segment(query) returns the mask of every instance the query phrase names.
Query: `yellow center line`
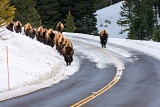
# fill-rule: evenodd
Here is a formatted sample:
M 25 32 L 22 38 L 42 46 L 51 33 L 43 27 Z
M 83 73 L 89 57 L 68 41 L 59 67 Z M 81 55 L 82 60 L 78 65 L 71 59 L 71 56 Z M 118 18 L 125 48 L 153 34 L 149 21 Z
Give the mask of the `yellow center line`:
M 119 59 L 107 52 L 101 49 L 97 48 L 96 47 L 97 50 L 105 54 L 111 58 L 114 62 L 115 63 L 117 64 L 117 70 L 116 74 L 112 80 L 113 81 L 109 81 L 111 82 L 105 86 L 96 92 L 95 92 L 89 96 L 72 105 L 69 107 L 79 107 L 85 104 L 95 98 L 99 96 L 108 90 L 112 87 L 119 81 L 120 77 L 122 74 L 123 65 Z M 94 46 L 90 45 L 90 46 L 96 48 Z M 76 43 L 78 43 L 77 41 Z M 89 45 L 88 43 L 87 45 Z

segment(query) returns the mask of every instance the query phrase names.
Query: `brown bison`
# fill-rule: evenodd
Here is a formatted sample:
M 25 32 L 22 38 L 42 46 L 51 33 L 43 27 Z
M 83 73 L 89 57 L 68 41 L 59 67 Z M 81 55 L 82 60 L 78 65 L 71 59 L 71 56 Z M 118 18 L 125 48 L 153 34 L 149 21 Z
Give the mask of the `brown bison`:
M 40 41 L 41 42 L 45 44 L 46 43 L 45 36 L 48 30 L 45 28 L 41 30 L 39 39 Z
M 64 25 L 60 22 L 59 21 L 56 27 L 56 30 L 62 33 L 64 28 Z
M 53 48 L 54 47 L 54 43 L 55 31 L 53 29 L 49 29 L 46 33 L 45 38 L 45 44 L 46 44 L 52 47 Z
M 35 31 L 29 23 L 28 23 L 26 24 L 25 24 L 24 28 L 24 32 L 26 36 L 28 36 L 33 39 L 34 39 L 35 35 Z
M 64 38 L 64 40 L 61 45 L 61 50 L 63 50 L 63 49 L 68 42 L 68 39 L 66 38 Z
M 54 47 L 57 51 L 58 49 L 58 41 L 62 34 L 59 32 L 55 34 L 54 41 Z
M 14 28 L 16 33 L 21 33 L 22 31 L 22 25 L 20 21 L 16 21 L 18 22 L 14 22 Z
M 30 28 L 30 33 L 29 37 L 33 39 L 35 38 L 35 34 L 36 32 L 34 28 L 32 28 L 31 30 Z
M 66 44 L 62 50 L 62 55 L 63 53 L 64 59 L 65 61 L 67 66 L 70 65 L 73 60 L 73 57 L 74 51 L 72 43 L 68 40 L 67 44 Z
M 6 24 L 6 28 L 9 30 L 13 32 L 13 27 L 14 23 L 13 22 L 9 22 Z
M 61 34 L 60 38 L 58 40 L 58 47 L 57 47 L 60 54 L 61 56 L 62 54 L 62 44 L 65 38 L 64 35 Z
M 41 32 L 43 31 L 43 27 L 41 26 L 37 28 L 36 31 L 36 37 L 37 41 L 41 41 L 40 37 L 42 36 L 39 34 L 43 34 Z
M 100 33 L 100 42 L 102 46 L 103 49 L 103 47 L 106 48 L 106 44 L 108 39 L 108 32 L 106 30 L 102 30 Z

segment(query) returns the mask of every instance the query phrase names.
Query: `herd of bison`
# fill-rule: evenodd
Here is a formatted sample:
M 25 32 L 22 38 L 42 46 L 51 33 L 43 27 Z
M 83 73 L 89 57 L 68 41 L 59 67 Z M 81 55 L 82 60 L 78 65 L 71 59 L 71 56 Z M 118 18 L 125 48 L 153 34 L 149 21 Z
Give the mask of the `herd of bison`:
M 36 38 L 36 40 L 44 44 L 51 46 L 53 49 L 53 47 L 61 54 L 59 55 L 63 55 L 67 66 L 70 65 L 73 60 L 73 56 L 74 52 L 73 46 L 70 40 L 65 37 L 62 33 L 64 28 L 64 25 L 60 22 L 59 22 L 56 27 L 56 31 L 52 29 L 48 29 L 44 28 L 41 26 L 37 28 L 36 29 L 35 31 L 34 27 L 33 29 L 30 23 L 25 24 L 24 27 L 24 32 L 26 36 L 28 36 L 33 39 Z M 9 22 L 6 24 L 6 28 L 11 31 L 15 30 L 16 33 L 21 33 L 22 31 L 22 27 L 23 27 L 20 21 L 16 21 L 18 22 Z
M 41 26 L 35 29 L 33 28 L 32 27 L 30 23 L 25 24 L 24 27 L 24 32 L 26 36 L 28 36 L 33 39 L 36 37 L 36 40 L 40 42 L 55 48 L 60 54 L 61 55 L 63 55 L 65 61 L 67 66 L 70 65 L 73 60 L 73 56 L 74 52 L 73 46 L 70 40 L 65 37 L 62 33 L 64 28 L 64 25 L 60 22 L 59 21 L 56 27 L 56 30 L 50 29 L 52 28 L 48 29 L 44 28 Z M 13 32 L 13 28 L 17 34 L 22 32 L 22 27 L 23 27 L 20 21 L 15 21 L 17 22 L 9 22 L 6 24 L 6 28 L 11 31 Z M 108 39 L 108 34 L 106 30 L 102 30 L 100 33 L 100 42 L 102 46 L 102 47 L 106 48 L 106 44 Z

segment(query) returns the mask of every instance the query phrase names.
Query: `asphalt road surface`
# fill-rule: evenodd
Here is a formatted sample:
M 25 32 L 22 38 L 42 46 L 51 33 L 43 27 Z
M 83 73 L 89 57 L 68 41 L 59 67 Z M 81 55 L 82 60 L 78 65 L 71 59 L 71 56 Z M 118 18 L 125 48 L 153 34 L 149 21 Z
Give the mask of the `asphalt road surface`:
M 160 107 L 160 91 L 159 93 L 160 87 L 160 61 L 152 57 L 140 52 L 123 47 L 112 44 L 107 44 L 118 48 L 122 48 L 133 54 L 128 58 L 121 57 L 126 68 L 123 70 L 123 74 L 120 80 L 110 89 L 101 95 L 97 97 L 89 102 L 83 105 L 82 107 Z M 76 53 L 75 55 L 82 61 L 81 66 L 78 72 L 58 84 L 41 90 L 27 95 L 8 100 L 0 102 L 0 107 L 68 107 L 75 103 L 92 94 L 92 92 L 98 91 L 112 80 L 116 73 L 116 68 L 114 65 L 110 65 L 109 67 L 102 69 L 97 68 L 94 62 L 90 62 L 88 59 L 81 57 L 84 53 Z

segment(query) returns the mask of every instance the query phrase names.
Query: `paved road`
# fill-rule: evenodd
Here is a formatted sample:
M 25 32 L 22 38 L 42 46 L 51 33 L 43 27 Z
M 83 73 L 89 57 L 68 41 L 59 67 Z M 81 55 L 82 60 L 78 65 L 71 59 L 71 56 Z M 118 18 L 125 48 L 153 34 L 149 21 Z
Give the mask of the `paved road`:
M 160 92 L 159 94 L 160 86 L 160 61 L 142 53 L 138 52 L 134 50 L 129 49 L 125 49 L 129 52 L 133 54 L 132 56 L 126 59 L 122 58 L 124 62 L 125 66 L 122 77 L 118 83 L 106 92 L 100 96 L 92 100 L 84 105 L 83 107 L 160 107 Z M 0 107 L 67 107 L 88 96 L 93 92 L 94 92 L 101 88 L 110 82 L 113 78 L 116 73 L 116 69 L 113 64 L 106 68 L 102 69 L 97 69 L 95 63 L 91 62 L 87 59 L 81 57 L 83 53 L 77 53 L 75 54 L 82 62 L 80 70 L 73 75 L 68 79 L 54 86 L 33 93 L 28 95 L 9 100 L 0 103 Z M 113 46 L 120 48 L 124 48 L 119 46 L 112 44 L 107 44 Z

